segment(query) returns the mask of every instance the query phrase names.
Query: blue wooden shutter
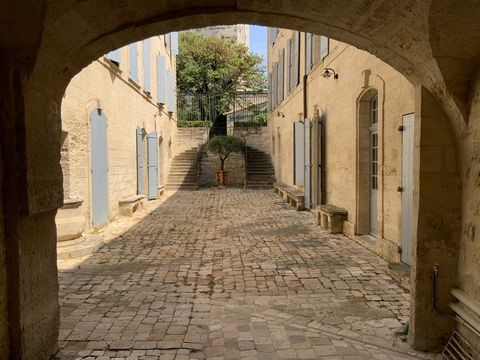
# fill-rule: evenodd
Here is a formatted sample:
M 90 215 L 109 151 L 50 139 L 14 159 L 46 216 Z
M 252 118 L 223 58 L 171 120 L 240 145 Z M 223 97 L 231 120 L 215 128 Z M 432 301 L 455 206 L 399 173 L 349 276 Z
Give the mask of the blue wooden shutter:
M 137 43 L 131 43 L 129 47 L 129 55 L 130 67 L 129 65 L 130 73 L 130 78 L 136 82 L 138 83 L 139 82 L 138 71 L 138 52 Z
M 310 72 L 312 68 L 312 34 L 306 32 L 305 37 L 305 74 L 311 73 Z
M 324 36 L 321 36 L 320 39 L 320 59 L 323 60 L 329 53 L 329 38 Z
M 142 153 L 143 149 L 142 142 L 142 129 L 138 128 L 136 130 L 136 136 L 137 164 L 137 194 L 143 194 L 143 160 Z
M 304 141 L 304 125 L 300 122 L 293 122 L 294 128 L 294 185 L 298 185 L 303 186 L 304 184 L 304 169 L 305 163 L 304 152 L 305 148 Z
M 165 46 L 167 50 L 171 50 L 171 34 L 169 33 L 170 34 L 165 34 L 164 37 L 165 42 Z
M 150 39 L 145 39 L 143 42 L 143 55 L 144 87 L 145 91 L 151 93 L 151 62 L 150 43 Z
M 178 55 L 179 51 L 179 36 L 178 32 L 174 32 L 172 33 L 171 34 L 171 48 L 173 53 L 177 55 Z
M 304 122 L 304 203 L 306 208 L 309 209 L 311 208 L 311 166 L 312 168 L 311 159 L 311 122 L 309 119 L 305 119 Z
M 168 104 L 168 112 L 173 113 L 175 109 L 174 98 L 174 91 L 175 93 L 174 84 L 174 78 L 173 71 L 168 69 L 167 73 L 167 77 L 168 95 L 168 100 L 167 98 Z
M 272 87 L 273 89 L 272 94 L 273 98 L 272 104 L 274 109 L 277 106 L 278 102 L 278 67 L 276 62 L 274 62 L 273 65 L 273 73 L 272 77 L 273 81 L 273 85 Z
M 155 131 L 148 133 L 147 137 L 148 145 L 148 199 L 154 199 L 158 198 L 158 157 L 157 150 L 158 152 L 157 141 L 157 134 Z
M 157 55 L 157 102 L 160 104 L 164 104 L 166 103 L 167 91 L 166 83 L 167 79 L 166 74 L 166 61 L 165 56 L 161 55 Z
M 296 86 L 299 84 L 300 80 L 299 75 L 300 77 L 300 68 L 299 70 L 300 64 L 300 60 L 299 62 L 300 56 L 300 32 L 298 31 L 296 32 L 295 33 L 295 37 L 294 48 L 295 46 L 294 53 L 294 61 L 293 68 L 294 66 L 293 72 L 294 86 Z
M 290 38 L 287 43 L 286 60 L 287 60 L 286 69 L 287 73 L 286 80 L 287 91 L 287 95 L 290 93 L 291 89 L 291 51 L 292 41 Z
M 285 49 L 282 48 L 280 52 L 279 67 L 279 75 L 278 73 L 279 79 L 279 102 L 281 102 L 284 98 L 284 85 L 285 63 L 284 58 L 285 60 Z
M 121 53 L 120 49 L 115 49 L 117 50 L 113 50 L 107 54 L 107 58 L 113 62 L 118 66 L 120 65 L 121 59 Z
M 108 223 L 109 218 L 108 182 L 108 158 L 107 127 L 107 120 L 101 109 L 95 109 L 90 114 L 90 137 L 91 152 L 92 190 L 92 222 L 94 229 Z
M 270 70 L 268 73 L 268 86 L 267 90 L 268 94 L 268 111 L 272 111 L 273 108 L 272 103 L 272 73 Z

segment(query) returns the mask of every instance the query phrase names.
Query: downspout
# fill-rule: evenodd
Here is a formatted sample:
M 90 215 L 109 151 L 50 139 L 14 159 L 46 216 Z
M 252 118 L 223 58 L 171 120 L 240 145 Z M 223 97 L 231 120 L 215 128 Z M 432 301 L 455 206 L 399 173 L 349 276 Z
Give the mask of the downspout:
M 318 146 L 319 150 L 318 159 L 318 174 L 320 181 L 320 205 L 326 204 L 326 189 L 325 172 L 326 168 L 325 153 L 325 131 L 324 114 L 318 116 L 318 130 L 319 134 L 318 139 L 319 143 Z
M 307 85 L 308 75 L 304 75 L 303 80 L 303 118 L 306 119 L 307 117 Z

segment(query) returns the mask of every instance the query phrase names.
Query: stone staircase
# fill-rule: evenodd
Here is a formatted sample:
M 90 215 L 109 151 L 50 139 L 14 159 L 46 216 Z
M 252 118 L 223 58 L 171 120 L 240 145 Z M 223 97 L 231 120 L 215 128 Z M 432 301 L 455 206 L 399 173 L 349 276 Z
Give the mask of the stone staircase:
M 197 165 L 197 147 L 183 151 L 174 157 L 171 162 L 169 172 L 167 179 L 166 188 L 167 191 L 187 190 L 198 190 Z
M 270 155 L 262 151 L 249 147 L 247 147 L 246 181 L 246 188 L 255 189 L 260 189 L 273 188 L 273 184 L 275 181 L 275 174 L 273 164 L 272 164 Z

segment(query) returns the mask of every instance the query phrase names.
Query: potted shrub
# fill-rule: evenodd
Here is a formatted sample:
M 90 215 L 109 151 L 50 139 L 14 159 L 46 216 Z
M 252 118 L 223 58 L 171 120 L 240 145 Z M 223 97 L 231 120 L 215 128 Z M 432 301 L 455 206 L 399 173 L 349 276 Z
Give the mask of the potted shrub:
M 228 173 L 224 167 L 225 161 L 231 153 L 236 152 L 240 152 L 243 150 L 244 146 L 242 139 L 229 135 L 222 135 L 211 138 L 207 144 L 207 150 L 213 153 L 218 155 L 220 159 L 220 170 L 216 171 L 216 178 L 218 187 L 223 187 L 227 181 Z

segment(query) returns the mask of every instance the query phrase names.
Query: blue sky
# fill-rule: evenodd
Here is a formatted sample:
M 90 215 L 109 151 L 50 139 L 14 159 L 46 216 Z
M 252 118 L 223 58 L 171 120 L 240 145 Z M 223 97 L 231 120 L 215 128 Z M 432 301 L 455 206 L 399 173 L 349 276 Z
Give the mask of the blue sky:
M 250 25 L 250 48 L 252 53 L 255 53 L 263 56 L 264 61 L 264 65 L 266 65 L 267 57 L 267 28 L 263 26 Z

